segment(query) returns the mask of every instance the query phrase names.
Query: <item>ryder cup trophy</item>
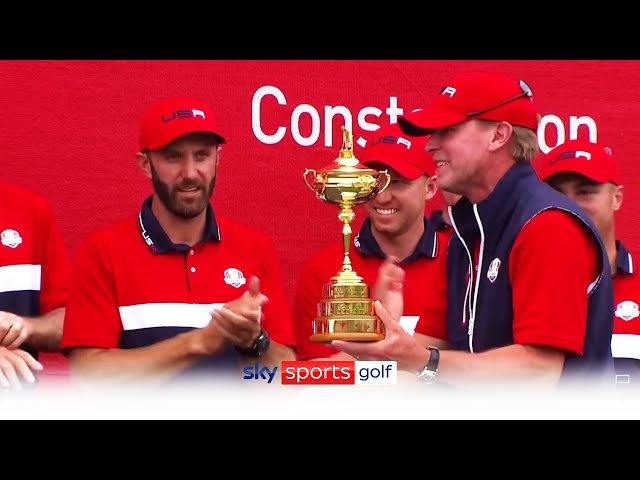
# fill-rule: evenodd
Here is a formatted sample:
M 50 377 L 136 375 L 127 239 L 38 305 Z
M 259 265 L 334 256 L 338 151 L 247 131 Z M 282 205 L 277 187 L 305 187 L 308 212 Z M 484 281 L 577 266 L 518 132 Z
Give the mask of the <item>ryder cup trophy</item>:
M 363 167 L 354 155 L 351 134 L 347 128 L 343 127 L 343 143 L 339 155 L 332 164 L 319 170 L 306 169 L 303 176 L 304 181 L 320 200 L 337 205 L 340 209 L 338 217 L 342 224 L 342 233 L 344 258 L 341 269 L 323 286 L 321 299 L 318 304 L 318 315 L 313 321 L 313 333 L 308 339 L 317 342 L 329 342 L 335 339 L 354 341 L 378 341 L 384 339 L 384 326 L 381 320 L 376 316 L 373 301 L 370 294 L 370 288 L 352 268 L 349 253 L 352 232 L 351 223 L 355 217 L 353 208 L 372 199 L 389 186 L 390 176 L 386 170 L 380 171 Z

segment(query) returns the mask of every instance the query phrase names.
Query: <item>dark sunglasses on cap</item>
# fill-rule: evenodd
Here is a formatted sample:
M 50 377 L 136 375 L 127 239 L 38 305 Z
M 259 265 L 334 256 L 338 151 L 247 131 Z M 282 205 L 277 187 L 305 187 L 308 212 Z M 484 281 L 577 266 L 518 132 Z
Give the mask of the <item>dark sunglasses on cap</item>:
M 488 108 L 477 111 L 466 113 L 466 117 L 471 117 L 479 115 L 500 107 L 506 104 L 525 96 L 531 98 L 532 96 L 532 90 L 524 80 L 520 80 L 519 85 L 522 91 L 522 92 L 517 95 L 510 98 Z

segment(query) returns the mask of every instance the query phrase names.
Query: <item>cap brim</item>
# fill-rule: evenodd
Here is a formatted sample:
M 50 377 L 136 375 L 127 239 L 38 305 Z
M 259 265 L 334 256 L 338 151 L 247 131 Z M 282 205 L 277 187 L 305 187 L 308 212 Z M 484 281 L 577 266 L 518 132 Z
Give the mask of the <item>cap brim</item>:
M 398 118 L 398 124 L 400 128 L 406 135 L 414 137 L 430 135 L 433 131 L 460 123 L 469 119 L 465 116 L 455 112 L 434 107 L 427 107 Z
M 560 167 L 553 168 L 553 167 L 545 169 L 542 173 L 545 175 L 541 175 L 540 179 L 545 182 L 555 175 L 562 173 L 569 173 L 579 175 L 597 183 L 605 183 L 612 182 L 611 178 L 607 175 L 593 172 L 585 172 L 583 169 L 571 166 L 565 159 L 565 164 Z M 583 163 L 584 159 L 579 161 Z
M 174 141 L 179 138 L 185 135 L 193 133 L 203 133 L 210 134 L 218 144 L 223 144 L 227 142 L 220 134 L 210 131 L 199 131 L 187 130 L 185 131 L 175 131 L 168 135 L 160 139 L 153 144 L 146 147 L 150 150 L 156 150 L 161 149 Z

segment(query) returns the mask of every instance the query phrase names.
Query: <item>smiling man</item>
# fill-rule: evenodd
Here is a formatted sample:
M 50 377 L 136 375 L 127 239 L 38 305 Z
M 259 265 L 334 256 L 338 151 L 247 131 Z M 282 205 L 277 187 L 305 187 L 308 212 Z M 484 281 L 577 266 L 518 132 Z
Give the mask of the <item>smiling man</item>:
M 444 290 L 444 262 L 447 241 L 451 231 L 444 221 L 435 226 L 425 216 L 425 203 L 431 200 L 437 191 L 433 174 L 434 165 L 432 157 L 424 149 L 425 139 L 411 138 L 403 134 L 396 123 L 381 127 L 369 135 L 366 146 L 359 157 L 363 165 L 378 170 L 387 170 L 391 176 L 390 184 L 383 192 L 364 204 L 367 217 L 348 249 L 353 268 L 370 286 L 375 283 L 379 268 L 387 257 L 395 258 L 407 276 L 405 283 L 405 308 L 401 320 L 402 326 L 420 342 L 423 338 L 423 323 L 434 317 L 444 318 L 446 306 Z M 323 286 L 339 271 L 344 254 L 342 242 L 336 239 L 335 243 L 309 258 L 303 268 L 297 290 L 294 309 L 294 327 L 296 335 L 298 360 L 306 360 L 330 357 L 334 359 L 352 359 L 349 355 L 342 353 L 326 344 L 309 341 L 313 331 L 313 320 L 317 315 L 317 306 Z
M 611 326 L 612 290 L 610 269 L 604 245 L 591 220 L 572 202 L 539 180 L 530 162 L 538 153 L 537 131 L 539 118 L 531 89 L 526 83 L 495 72 L 464 72 L 448 80 L 425 107 L 398 118 L 398 123 L 404 134 L 413 138 L 428 137 L 425 148 L 433 155 L 438 188 L 462 196 L 449 210 L 454 231 L 447 248 L 446 289 L 447 299 L 446 322 L 427 322 L 428 349 L 406 334 L 396 323 L 403 311 L 402 296 L 396 294 L 384 297 L 378 313 L 385 324 L 386 338 L 376 343 L 333 341 L 332 346 L 363 359 L 395 359 L 399 370 L 416 371 L 418 379 L 466 388 L 529 387 L 546 392 L 581 384 L 612 386 Z M 388 261 L 381 269 L 382 285 L 404 285 L 403 273 Z

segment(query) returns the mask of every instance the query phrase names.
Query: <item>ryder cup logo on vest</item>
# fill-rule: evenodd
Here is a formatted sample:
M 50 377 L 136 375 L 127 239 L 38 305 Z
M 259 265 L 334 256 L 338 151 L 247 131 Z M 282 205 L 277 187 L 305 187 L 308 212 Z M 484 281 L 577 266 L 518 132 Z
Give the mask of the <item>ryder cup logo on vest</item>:
M 10 229 L 5 229 L 0 235 L 1 243 L 6 246 L 13 248 L 15 248 L 22 243 L 22 239 L 18 232 L 14 230 Z
M 224 271 L 224 279 L 225 283 L 238 288 L 246 283 L 246 279 L 241 271 L 237 269 L 233 268 L 229 268 Z
M 487 277 L 491 283 L 495 282 L 495 279 L 496 281 L 498 275 L 501 262 L 499 258 L 495 258 L 491 263 L 488 268 Z
M 640 313 L 638 304 L 632 301 L 623 301 L 616 306 L 615 315 L 625 321 L 628 321 L 638 317 Z

